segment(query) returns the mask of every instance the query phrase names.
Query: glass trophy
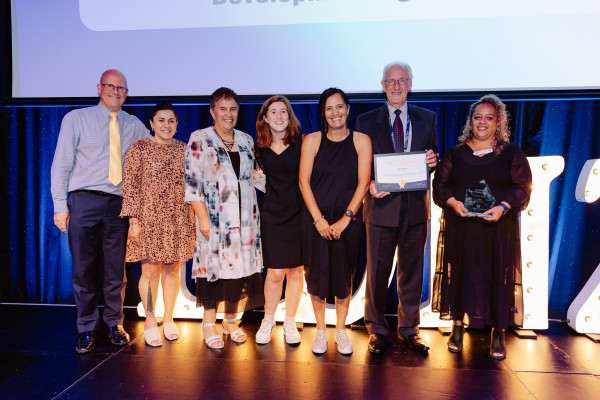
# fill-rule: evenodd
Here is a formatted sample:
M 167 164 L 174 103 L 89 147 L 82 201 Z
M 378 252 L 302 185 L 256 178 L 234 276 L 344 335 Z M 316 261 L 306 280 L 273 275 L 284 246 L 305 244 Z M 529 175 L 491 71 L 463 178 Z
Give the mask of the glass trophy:
M 477 183 L 475 187 L 466 190 L 465 196 L 464 207 L 468 210 L 467 215 L 476 216 L 480 216 L 488 218 L 492 218 L 492 214 L 482 214 L 486 211 L 492 208 L 496 202 L 495 198 L 485 180 L 482 180 Z

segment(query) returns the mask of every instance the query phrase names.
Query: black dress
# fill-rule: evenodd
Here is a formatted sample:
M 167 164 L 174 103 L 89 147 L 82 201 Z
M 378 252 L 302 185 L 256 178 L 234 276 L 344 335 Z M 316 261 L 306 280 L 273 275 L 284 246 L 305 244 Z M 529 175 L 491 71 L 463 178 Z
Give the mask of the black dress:
M 473 151 L 468 145 L 457 145 L 446 152 L 437 168 L 433 182 L 433 200 L 444 210 L 438 242 L 437 265 L 433 294 L 433 309 L 441 314 L 442 319 L 462 320 L 467 313 L 470 326 L 478 328 L 488 325 L 498 329 L 505 329 L 510 325 L 522 326 L 523 312 L 521 277 L 521 260 L 518 212 L 526 208 L 530 198 L 532 177 L 528 161 L 522 151 L 516 145 L 507 145 L 499 154 L 491 153 L 482 157 L 474 156 Z M 511 209 L 496 222 L 490 222 L 478 217 L 459 217 L 445 202 L 452 197 L 464 203 L 466 189 L 475 187 L 484 178 L 496 200 L 496 205 L 504 201 L 511 205 Z
M 361 232 L 362 206 L 356 214 L 356 220 L 350 222 L 348 226 L 342 233 L 340 239 L 327 240 L 321 237 L 313 223 L 313 217 L 304 205 L 301 217 L 302 241 L 308 293 L 323 298 L 334 296 L 344 298 L 351 294 L 353 276 L 355 271 Z M 343 217 L 358 186 L 358 157 L 353 140 L 353 131 L 341 142 L 334 142 L 328 139 L 326 135 L 321 135 L 321 142 L 314 161 L 310 182 L 310 186 L 319 209 L 329 224 L 333 224 Z
M 266 176 L 266 192 L 260 208 L 261 226 L 261 241 L 264 267 L 275 269 L 292 268 L 302 265 L 302 254 L 300 238 L 300 213 L 303 203 L 298 181 L 301 141 L 300 136 L 295 143 L 291 144 L 279 155 L 269 148 L 256 147 L 256 157 Z

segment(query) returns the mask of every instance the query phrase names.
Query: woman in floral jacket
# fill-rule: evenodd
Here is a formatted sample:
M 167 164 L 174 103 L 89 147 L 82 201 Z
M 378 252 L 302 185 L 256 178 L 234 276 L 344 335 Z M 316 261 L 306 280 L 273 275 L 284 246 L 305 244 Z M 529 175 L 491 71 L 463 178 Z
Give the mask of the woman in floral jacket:
M 235 129 L 239 107 L 239 97 L 229 88 L 219 88 L 210 96 L 210 111 L 214 121 L 214 126 L 193 132 L 187 145 L 185 166 L 186 182 L 186 201 L 190 202 L 196 214 L 196 230 L 197 235 L 193 262 L 192 277 L 196 279 L 197 304 L 204 307 L 203 330 L 206 344 L 211 348 L 222 348 L 224 343 L 215 326 L 217 312 L 225 312 L 223 323 L 223 334 L 231 334 L 232 340 L 241 344 L 247 337 L 235 322 L 235 313 L 260 306 L 264 303 L 261 274 L 262 264 L 258 209 L 252 177 L 254 162 L 253 139 L 247 134 Z

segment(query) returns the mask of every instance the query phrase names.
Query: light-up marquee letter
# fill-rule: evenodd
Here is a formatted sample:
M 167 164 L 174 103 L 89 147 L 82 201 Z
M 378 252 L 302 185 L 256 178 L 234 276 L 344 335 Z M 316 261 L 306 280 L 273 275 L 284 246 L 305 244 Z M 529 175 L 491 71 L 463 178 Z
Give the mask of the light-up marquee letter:
M 600 265 L 599 265 L 570 306 L 567 313 L 568 325 L 579 333 L 588 334 L 600 334 Z M 600 159 L 593 159 L 586 162 L 581 172 L 577 183 L 575 195 L 577 200 L 581 202 L 592 203 L 596 201 L 600 198 Z
M 563 171 L 565 161 L 561 156 L 528 157 L 533 176 L 533 190 L 528 208 L 521 213 L 521 245 L 523 265 L 523 273 L 524 329 L 547 329 L 548 325 L 547 313 L 548 290 L 549 226 L 549 190 L 551 181 Z M 196 308 L 196 297 L 190 293 L 186 285 L 186 269 L 184 264 L 181 269 L 181 286 L 174 312 L 174 318 L 202 319 L 203 308 Z M 436 246 L 430 246 L 429 285 L 429 298 L 421 304 L 421 327 L 433 327 L 450 326 L 451 322 L 439 320 L 439 315 L 431 310 L 431 289 L 435 275 L 436 255 Z M 351 298 L 346 324 L 350 324 L 364 317 L 364 307 L 366 279 L 363 274 L 359 287 Z M 304 288 L 295 321 L 306 323 L 316 323 L 309 296 Z M 431 213 L 430 243 L 436 243 L 440 227 L 441 209 L 432 202 Z M 326 324 L 335 325 L 335 305 L 327 304 L 325 316 Z M 276 310 L 275 317 L 276 321 L 283 321 L 285 316 L 285 304 L 282 300 Z M 162 301 L 162 292 L 159 285 L 159 290 L 155 314 L 160 317 L 164 312 Z M 139 316 L 144 316 L 143 305 L 139 302 L 138 311 Z M 392 282 L 394 270 L 388 282 Z

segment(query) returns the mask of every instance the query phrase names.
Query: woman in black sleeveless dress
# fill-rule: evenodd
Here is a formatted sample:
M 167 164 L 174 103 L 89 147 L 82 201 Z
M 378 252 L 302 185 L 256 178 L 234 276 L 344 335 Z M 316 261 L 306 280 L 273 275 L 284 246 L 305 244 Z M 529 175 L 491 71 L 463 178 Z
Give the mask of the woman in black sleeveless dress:
M 298 344 L 301 338 L 295 323 L 295 318 L 303 288 L 304 280 L 300 234 L 300 213 L 302 201 L 298 183 L 298 175 L 300 158 L 301 140 L 299 133 L 300 125 L 287 98 L 280 96 L 273 96 L 264 103 L 257 117 L 256 127 L 257 131 L 257 140 L 255 148 L 255 154 L 259 169 L 266 175 L 265 196 L 260 208 L 261 224 L 261 238 L 264 266 L 268 269 L 264 285 L 265 305 L 265 316 L 256 335 L 256 344 L 267 344 L 271 339 L 271 334 L 275 327 L 274 317 L 281 295 L 284 277 L 287 276 L 285 296 L 285 306 L 286 314 L 283 326 L 284 337 L 288 344 Z
M 372 155 L 371 142 L 367 135 L 349 130 L 346 123 L 349 112 L 348 96 L 340 89 L 330 88 L 321 94 L 318 106 L 320 131 L 308 135 L 303 141 L 300 165 L 299 183 L 305 205 L 301 215 L 301 233 L 308 291 L 310 295 L 317 323 L 317 332 L 312 344 L 312 351 L 317 354 L 324 353 L 327 348 L 327 342 L 325 318 L 326 298 L 332 296 L 336 298 L 336 341 L 338 351 L 343 354 L 351 354 L 354 348 L 345 331 L 345 322 L 351 297 L 352 281 L 360 239 L 362 219 L 362 202 L 370 182 Z

